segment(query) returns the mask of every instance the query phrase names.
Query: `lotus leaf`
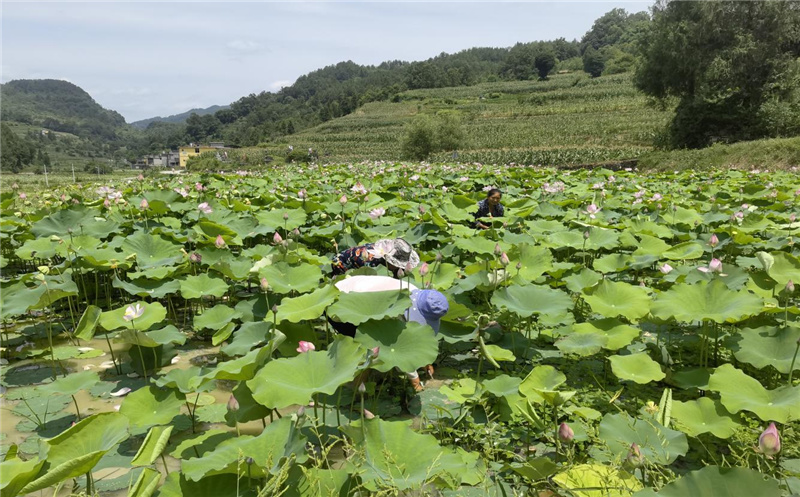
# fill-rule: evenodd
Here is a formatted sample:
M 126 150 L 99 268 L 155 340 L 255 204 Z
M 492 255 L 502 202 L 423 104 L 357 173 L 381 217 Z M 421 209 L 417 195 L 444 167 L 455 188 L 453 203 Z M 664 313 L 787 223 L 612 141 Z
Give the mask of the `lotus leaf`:
M 265 266 L 258 271 L 260 277 L 265 277 L 269 283 L 270 287 L 270 291 L 280 294 L 288 294 L 293 292 L 304 293 L 311 291 L 317 288 L 322 277 L 322 272 L 318 266 L 309 264 L 302 264 L 298 266 L 291 266 L 285 262 L 281 261 L 271 265 Z
M 184 279 L 180 281 L 180 291 L 182 296 L 187 299 L 201 298 L 209 296 L 218 297 L 222 297 L 228 290 L 228 284 L 221 278 L 209 276 L 208 274 L 201 274 L 196 276 L 188 276 Z
M 74 334 L 77 338 L 84 340 L 90 340 L 94 337 L 96 329 L 100 319 L 102 311 L 99 307 L 92 305 L 88 305 L 77 325 Z
M 677 457 L 685 455 L 688 449 L 688 443 L 686 437 L 683 433 L 664 427 L 654 420 L 633 418 L 623 413 L 616 414 L 606 414 L 601 421 L 599 429 L 599 438 L 603 440 L 615 459 L 621 462 L 625 459 L 632 443 L 636 443 L 639 447 L 642 454 L 649 463 L 667 465 L 675 461 Z
M 25 461 L 16 457 L 9 457 L 7 452 L 5 459 L 0 464 L 0 491 L 3 497 L 14 497 L 19 494 L 22 488 L 34 479 L 39 473 L 45 462 L 37 458 Z
M 284 496 L 289 497 L 345 496 L 350 496 L 360 486 L 360 480 L 356 476 L 352 476 L 344 469 L 325 469 L 313 467 L 308 469 L 293 466 L 288 477 L 289 486 Z
M 181 251 L 181 246 L 173 243 L 160 236 L 138 232 L 125 238 L 120 247 L 123 252 L 121 259 L 126 258 L 131 255 L 135 255 L 138 268 L 141 270 L 163 266 L 170 266 L 181 261 L 184 257 Z
M 169 440 L 173 426 L 154 426 L 149 430 L 138 451 L 131 462 L 132 466 L 145 466 L 153 464 L 155 461 L 164 450 Z
M 702 245 L 696 242 L 685 242 L 674 246 L 662 253 L 663 257 L 672 260 L 687 260 L 698 259 L 704 255 L 704 249 Z
M 734 434 L 739 425 L 717 399 L 713 400 L 707 397 L 702 397 L 696 400 L 685 402 L 674 401 L 672 405 L 672 417 L 676 427 L 688 435 L 695 437 L 703 433 L 710 433 L 725 440 Z
M 302 295 L 294 298 L 284 298 L 278 308 L 278 316 L 279 320 L 295 323 L 305 320 L 315 319 L 321 316 L 327 307 L 334 302 L 339 293 L 335 286 L 329 285 L 320 288 L 309 294 Z
M 523 318 L 529 317 L 534 314 L 557 315 L 562 315 L 572 308 L 573 303 L 569 296 L 563 292 L 545 286 L 535 285 L 516 286 L 500 288 L 492 297 L 492 304 L 501 308 L 505 308 Z
M 138 279 L 130 282 L 120 280 L 116 278 L 112 281 L 113 288 L 119 288 L 132 295 L 143 297 L 162 298 L 167 295 L 177 293 L 180 287 L 180 282 L 176 280 L 165 281 L 155 280 L 149 280 L 145 278 Z
M 259 322 L 248 322 L 243 324 L 234 334 L 234 338 L 231 343 L 227 344 L 220 349 L 221 352 L 229 356 L 242 356 L 248 353 L 252 348 L 271 340 L 276 340 L 276 348 L 283 340 L 282 334 L 276 330 L 272 330 L 272 323 L 261 321 Z
M 599 320 L 589 321 L 573 325 L 572 329 L 575 334 L 586 334 L 603 336 L 607 339 L 602 347 L 608 350 L 617 350 L 630 344 L 641 333 L 638 328 L 628 325 L 615 318 L 608 318 Z
M 747 375 L 729 363 L 717 368 L 710 378 L 709 383 L 709 389 L 720 393 L 722 404 L 732 413 L 737 413 L 744 410 L 752 412 L 765 421 L 774 421 L 782 423 L 797 419 L 800 412 L 800 386 L 785 386 L 772 390 L 765 389 L 759 381 Z
M 402 322 L 398 320 L 384 320 L 382 321 L 370 321 L 358 327 L 355 337 L 355 341 L 368 349 L 380 347 L 379 359 L 371 367 L 382 372 L 386 372 L 396 367 L 405 372 L 409 372 L 434 362 L 438 354 L 438 341 L 430 327 L 414 322 Z
M 609 357 L 613 373 L 622 380 L 628 380 L 643 384 L 661 380 L 665 377 L 665 373 L 661 369 L 660 365 L 652 359 L 645 353 L 638 353 L 629 355 L 617 355 Z
M 797 344 L 800 339 L 800 329 L 793 327 L 780 328 L 774 327 L 763 327 L 758 329 L 744 328 L 732 339 L 738 341 L 732 347 L 736 359 L 760 369 L 771 366 L 781 373 L 788 374 L 793 363 Z M 796 370 L 800 369 L 800 362 L 795 362 L 794 366 Z
M 603 279 L 602 275 L 587 268 L 583 268 L 580 273 L 573 274 L 567 277 L 563 278 L 567 288 L 571 291 L 577 293 L 583 293 L 588 288 L 592 287 L 598 283 Z
M 241 312 L 223 304 L 219 304 L 207 310 L 200 315 L 194 318 L 194 325 L 195 329 L 202 329 L 206 328 L 214 330 L 218 330 L 232 321 L 241 318 Z
M 652 312 L 654 316 L 663 319 L 673 318 L 680 322 L 688 323 L 707 320 L 719 323 L 736 322 L 758 313 L 762 310 L 762 299 L 745 290 L 739 291 L 730 290 L 722 281 L 716 279 L 710 282 L 701 282 L 693 285 L 685 284 L 677 284 L 665 293 L 659 295 L 652 305 Z
M 781 289 L 789 280 L 796 281 L 800 281 L 800 259 L 791 254 L 784 252 L 774 252 L 769 254 L 771 258 L 767 274 L 780 285 Z
M 237 484 L 239 477 L 234 474 L 224 474 L 207 477 L 197 482 L 186 479 L 182 472 L 171 472 L 166 478 L 163 485 L 159 489 L 158 497 L 242 497 L 241 489 L 237 491 Z
M 37 387 L 38 391 L 46 395 L 74 395 L 83 390 L 89 390 L 93 386 L 100 381 L 97 373 L 92 371 L 81 371 L 81 372 L 69 374 L 50 383 Z
M 613 318 L 619 316 L 623 316 L 630 320 L 635 321 L 649 313 L 650 301 L 646 289 L 623 282 L 615 282 L 605 279 L 596 286 L 590 289 L 588 294 L 584 294 L 583 298 L 591 307 L 593 311 L 605 317 Z
M 634 476 L 623 470 L 599 464 L 580 464 L 554 476 L 553 480 L 562 488 L 568 490 L 570 494 L 579 497 L 629 497 L 631 493 L 641 489 L 643 485 Z
M 160 482 L 161 474 L 156 470 L 149 468 L 144 468 L 129 492 L 129 497 L 151 497 L 157 488 Z
M 389 318 L 396 318 L 402 315 L 412 304 L 407 291 L 397 290 L 375 292 L 352 292 L 340 294 L 338 301 L 329 307 L 327 311 L 328 315 L 337 321 L 359 325 L 373 319 L 378 320 Z
M 142 428 L 170 423 L 174 417 L 178 415 L 184 403 L 184 395 L 173 390 L 160 388 L 152 385 L 146 388 L 141 388 L 127 395 L 122 403 L 119 412 L 129 419 L 132 427 Z
M 554 392 L 557 387 L 566 382 L 566 376 L 551 366 L 541 365 L 535 367 L 520 384 L 519 391 L 522 395 L 538 403 L 544 402 L 546 399 L 543 394 L 546 392 Z
M 157 302 L 151 303 L 143 302 L 137 304 L 144 308 L 144 310 L 141 316 L 130 321 L 124 320 L 126 309 L 130 306 L 126 306 L 110 311 L 103 312 L 100 316 L 99 321 L 99 325 L 106 330 L 111 331 L 121 328 L 125 328 L 129 330 L 146 330 L 155 324 L 159 323 L 165 319 L 166 315 L 166 310 L 161 303 Z
M 206 374 L 207 378 L 226 380 L 250 380 L 254 375 L 256 370 L 264 364 L 268 359 L 272 350 L 268 345 L 254 350 L 237 359 L 221 362 L 211 371 Z
M 572 333 L 558 340 L 555 344 L 558 349 L 567 354 L 575 354 L 581 356 L 590 356 L 595 354 L 607 346 L 608 341 L 608 337 L 602 334 L 594 333 Z
M 767 477 L 762 473 L 751 469 L 739 467 L 721 468 L 717 466 L 708 466 L 699 470 L 691 472 L 669 483 L 656 492 L 649 488 L 635 493 L 634 497 L 676 497 L 699 496 L 750 497 L 756 496 L 763 497 L 779 497 L 783 494 L 779 486 L 779 482 L 773 478 Z

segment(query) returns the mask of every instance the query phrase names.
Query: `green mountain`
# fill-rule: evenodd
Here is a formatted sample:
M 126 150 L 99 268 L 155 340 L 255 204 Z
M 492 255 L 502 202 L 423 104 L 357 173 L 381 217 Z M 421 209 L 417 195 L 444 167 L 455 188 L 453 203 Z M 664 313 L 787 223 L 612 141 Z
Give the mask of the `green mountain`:
M 214 105 L 207 108 L 195 108 L 185 112 L 165 117 L 158 116 L 137 121 L 130 123 L 133 127 L 140 129 L 146 129 L 152 122 L 179 123 L 184 123 L 193 114 L 200 116 L 217 113 L 217 111 L 229 108 L 229 105 Z
M 126 126 L 125 119 L 119 113 L 102 108 L 86 91 L 67 81 L 48 79 L 40 80 L 16 80 L 0 85 L 0 110 L 4 122 L 14 122 L 36 126 L 85 138 L 107 141 L 114 141 L 120 138 L 120 134 Z

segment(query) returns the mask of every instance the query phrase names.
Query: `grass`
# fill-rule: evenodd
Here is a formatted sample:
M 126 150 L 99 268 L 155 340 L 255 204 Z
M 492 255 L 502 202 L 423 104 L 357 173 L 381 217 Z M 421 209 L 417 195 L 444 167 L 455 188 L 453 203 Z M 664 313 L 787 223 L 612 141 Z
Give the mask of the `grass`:
M 695 150 L 652 151 L 639 158 L 639 167 L 643 169 L 658 170 L 705 169 L 744 168 L 759 168 L 784 169 L 800 165 L 800 137 L 758 140 L 731 144 L 716 144 L 708 148 Z

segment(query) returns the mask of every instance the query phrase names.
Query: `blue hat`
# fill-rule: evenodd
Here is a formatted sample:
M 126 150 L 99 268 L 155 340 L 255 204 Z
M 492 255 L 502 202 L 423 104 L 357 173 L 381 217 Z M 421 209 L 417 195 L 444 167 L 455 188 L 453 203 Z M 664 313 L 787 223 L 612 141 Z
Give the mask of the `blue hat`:
M 438 333 L 440 324 L 440 319 L 448 313 L 449 309 L 449 305 L 446 297 L 441 292 L 434 290 L 415 290 L 411 292 L 412 307 L 407 312 L 407 320 L 429 325 Z

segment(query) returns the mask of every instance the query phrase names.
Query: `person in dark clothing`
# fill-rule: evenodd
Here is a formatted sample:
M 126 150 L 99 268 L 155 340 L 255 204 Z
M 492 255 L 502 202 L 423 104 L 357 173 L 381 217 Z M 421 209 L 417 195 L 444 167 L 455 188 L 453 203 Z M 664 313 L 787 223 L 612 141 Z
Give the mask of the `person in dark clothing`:
M 488 191 L 486 198 L 478 203 L 478 210 L 475 215 L 474 227 L 478 229 L 488 229 L 492 227 L 480 221 L 481 218 L 492 217 L 500 217 L 504 216 L 504 207 L 500 202 L 502 198 L 502 193 L 499 189 L 493 188 Z
M 406 270 L 416 267 L 420 261 L 419 256 L 410 244 L 401 238 L 392 240 L 388 239 L 347 249 L 336 255 L 331 262 L 332 270 L 332 277 L 344 274 L 349 270 L 364 267 L 377 267 L 385 264 L 395 277 L 400 269 Z

